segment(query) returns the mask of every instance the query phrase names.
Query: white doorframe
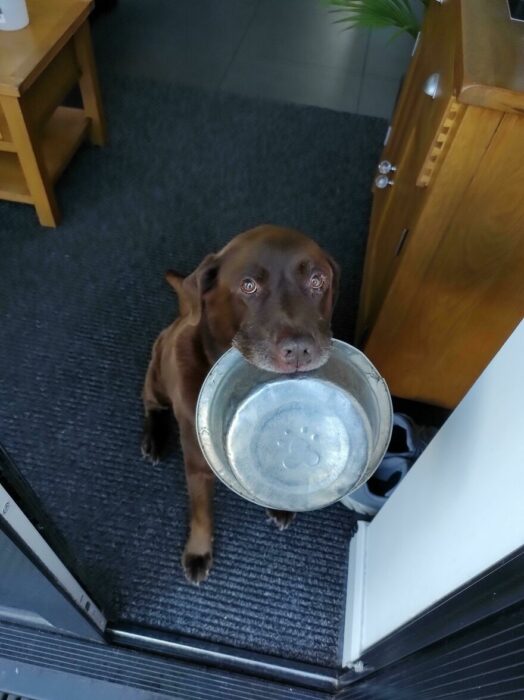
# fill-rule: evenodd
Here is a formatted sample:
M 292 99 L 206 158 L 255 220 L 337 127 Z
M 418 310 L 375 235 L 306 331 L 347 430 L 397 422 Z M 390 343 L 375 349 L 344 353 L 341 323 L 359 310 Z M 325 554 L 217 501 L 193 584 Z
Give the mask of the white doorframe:
M 92 627 L 95 631 L 95 639 L 104 633 L 106 620 L 103 614 L 88 594 L 38 531 L 18 505 L 14 497 L 0 484 L 0 533 L 8 536 L 0 542 L 7 550 L 0 552 L 0 558 L 7 558 L 13 547 L 15 555 L 19 550 L 21 558 L 10 561 L 10 582 L 15 581 L 22 601 L 29 580 L 35 586 L 35 578 L 28 575 L 29 571 L 25 563 L 26 553 L 30 554 L 31 560 L 30 567 L 39 569 L 44 575 L 42 585 L 46 584 L 46 579 L 53 583 L 48 585 L 61 591 L 65 597 L 63 608 L 68 610 L 72 626 L 75 630 Z M 19 613 L 14 619 L 21 619 L 29 613 L 38 612 L 33 609 L 27 610 L 21 605 Z M 83 617 L 89 622 L 81 625 Z M 0 613 L 0 618 L 6 618 L 5 614 Z
M 365 651 L 516 550 L 524 544 L 524 322 L 522 322 L 476 382 L 382 509 L 370 524 L 360 524 L 357 534 L 351 541 L 343 661 L 344 666 L 354 665 Z

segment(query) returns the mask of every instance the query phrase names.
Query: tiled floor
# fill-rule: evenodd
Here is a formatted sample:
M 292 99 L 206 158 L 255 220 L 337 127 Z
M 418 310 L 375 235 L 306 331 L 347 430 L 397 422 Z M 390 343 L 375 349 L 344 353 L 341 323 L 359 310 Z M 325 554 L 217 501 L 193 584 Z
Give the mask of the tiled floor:
M 209 89 L 220 89 L 263 98 L 283 100 L 388 118 L 391 114 L 401 78 L 409 61 L 413 40 L 405 34 L 390 41 L 390 30 L 348 30 L 335 21 L 341 16 L 323 0 L 147 0 L 121 0 L 116 10 L 95 23 L 95 38 L 106 36 L 100 41 L 99 70 L 109 61 L 112 69 L 125 73 L 153 77 L 157 80 L 195 85 Z M 105 62 L 103 47 L 110 35 L 119 46 L 116 61 L 113 50 Z

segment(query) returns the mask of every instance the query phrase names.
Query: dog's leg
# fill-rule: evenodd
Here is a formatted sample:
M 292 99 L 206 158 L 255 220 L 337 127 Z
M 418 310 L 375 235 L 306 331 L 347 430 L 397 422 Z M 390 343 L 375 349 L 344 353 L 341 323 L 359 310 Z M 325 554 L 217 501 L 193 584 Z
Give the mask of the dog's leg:
M 210 471 L 189 473 L 189 467 L 186 471 L 191 510 L 190 519 L 190 530 L 188 539 L 183 553 L 182 562 L 186 577 L 191 583 L 198 584 L 207 578 L 212 565 L 213 516 L 212 511 L 212 504 L 214 488 L 214 477 Z
M 206 463 L 198 445 L 193 424 L 182 422 L 180 426 L 180 432 L 183 448 L 190 510 L 189 525 L 189 534 L 182 557 L 182 563 L 186 577 L 191 583 L 198 584 L 207 578 L 212 564 L 213 512 L 214 475 Z
M 143 457 L 148 458 L 154 463 L 158 462 L 166 453 L 174 423 L 172 414 L 170 401 L 166 398 L 160 368 L 163 333 L 161 333 L 153 346 L 151 359 L 146 373 L 142 395 L 144 404 L 145 415 L 141 448 Z
M 166 455 L 167 449 L 173 429 L 173 419 L 172 412 L 169 407 L 157 407 L 153 408 L 146 408 L 144 422 L 141 448 L 143 457 L 148 458 L 155 464 Z
M 266 512 L 270 519 L 281 531 L 287 529 L 292 522 L 296 518 L 296 513 L 282 510 L 267 509 Z

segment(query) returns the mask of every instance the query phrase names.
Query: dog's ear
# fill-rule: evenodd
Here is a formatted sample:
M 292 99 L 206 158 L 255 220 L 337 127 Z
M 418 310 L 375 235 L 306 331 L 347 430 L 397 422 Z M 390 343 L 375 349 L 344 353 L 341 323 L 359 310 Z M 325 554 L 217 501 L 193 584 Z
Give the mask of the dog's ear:
M 183 283 L 186 276 L 172 269 L 170 269 L 165 272 L 165 278 L 168 283 L 174 290 L 178 296 L 179 306 L 179 312 L 180 316 L 185 316 L 190 312 L 190 308 L 183 290 Z
M 213 254 L 207 256 L 200 264 L 193 273 L 186 277 L 184 277 L 173 271 L 166 272 L 166 278 L 168 282 L 175 290 L 179 298 L 180 310 L 181 316 L 189 316 L 189 322 L 193 325 L 197 325 L 201 319 L 204 297 L 215 285 L 218 277 L 218 257 Z
M 332 279 L 330 299 L 331 313 L 332 313 L 335 305 L 338 298 L 339 289 L 340 273 L 340 268 L 338 264 L 330 255 L 326 253 L 326 258 L 332 270 Z

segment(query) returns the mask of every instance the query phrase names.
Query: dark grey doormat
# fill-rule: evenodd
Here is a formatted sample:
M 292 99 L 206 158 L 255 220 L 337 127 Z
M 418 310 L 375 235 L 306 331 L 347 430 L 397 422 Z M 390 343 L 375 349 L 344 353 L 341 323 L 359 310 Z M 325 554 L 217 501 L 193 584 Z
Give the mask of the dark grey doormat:
M 111 129 L 111 144 L 104 149 L 84 148 L 58 187 L 65 220 L 57 230 L 40 229 L 31 208 L 0 202 L 0 292 L 2 336 L 0 366 L 0 440 L 11 453 L 87 570 L 87 583 L 111 619 L 132 621 L 264 652 L 329 665 L 338 664 L 349 540 L 355 524 L 353 514 L 340 505 L 300 516 L 289 530 L 281 534 L 265 522 L 264 512 L 222 488 L 217 488 L 215 562 L 210 581 L 196 589 L 185 582 L 179 562 L 186 532 L 186 494 L 179 454 L 154 468 L 141 460 L 139 449 L 141 422 L 140 388 L 152 341 L 175 314 L 175 300 L 162 276 L 168 266 L 189 272 L 207 252 L 217 249 L 234 234 L 264 221 L 294 226 L 314 235 L 342 263 L 343 281 L 336 320 L 337 335 L 349 339 L 353 328 L 370 207 L 370 185 L 386 127 L 382 120 L 304 107 L 268 103 L 114 78 L 105 84 L 106 107 Z

